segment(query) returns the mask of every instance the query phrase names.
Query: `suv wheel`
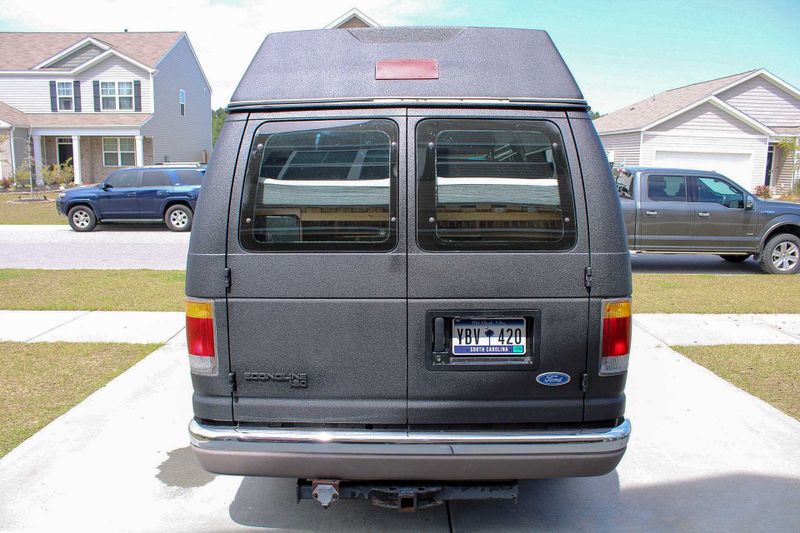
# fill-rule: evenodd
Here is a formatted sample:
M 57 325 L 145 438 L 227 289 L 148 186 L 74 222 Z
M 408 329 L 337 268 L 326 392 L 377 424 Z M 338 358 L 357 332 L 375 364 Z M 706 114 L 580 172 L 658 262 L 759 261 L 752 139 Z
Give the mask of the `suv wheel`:
M 76 206 L 69 210 L 68 215 L 68 221 L 73 230 L 79 232 L 85 232 L 92 231 L 96 225 L 96 217 L 92 209 L 86 206 Z
M 719 256 L 720 257 L 725 260 L 731 262 L 735 263 L 739 263 L 743 262 L 749 258 L 751 256 L 747 255 L 732 255 L 724 254 Z
M 761 266 L 764 271 L 771 274 L 794 274 L 800 272 L 800 238 L 792 234 L 780 234 L 770 239 L 766 244 L 760 258 Z
M 174 205 L 167 209 L 164 219 L 166 224 L 170 231 L 181 232 L 190 231 L 193 219 L 193 214 L 190 208 L 184 205 L 177 204 L 179 205 Z

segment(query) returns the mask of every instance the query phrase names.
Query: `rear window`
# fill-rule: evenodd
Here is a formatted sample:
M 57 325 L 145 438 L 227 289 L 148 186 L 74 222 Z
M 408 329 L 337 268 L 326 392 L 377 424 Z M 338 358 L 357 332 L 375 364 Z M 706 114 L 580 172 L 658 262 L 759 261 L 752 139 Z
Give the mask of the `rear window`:
M 572 248 L 577 240 L 572 185 L 560 132 L 553 122 L 538 120 L 432 120 L 421 121 L 417 130 L 418 220 L 418 243 L 425 250 L 564 250 Z
M 686 177 L 682 176 L 676 176 L 650 175 L 648 178 L 648 196 L 650 200 L 661 202 L 687 202 L 687 194 Z
M 389 120 L 336 120 L 269 123 L 262 125 L 255 135 L 243 191 L 239 236 L 244 248 L 253 251 L 284 250 L 390 250 L 397 244 L 394 230 L 397 178 L 397 125 Z
M 203 174 L 201 171 L 193 170 L 175 170 L 178 180 L 178 185 L 202 185 L 203 178 Z
M 151 187 L 170 186 L 172 185 L 171 180 L 167 172 L 159 170 L 145 170 L 142 175 L 142 187 Z

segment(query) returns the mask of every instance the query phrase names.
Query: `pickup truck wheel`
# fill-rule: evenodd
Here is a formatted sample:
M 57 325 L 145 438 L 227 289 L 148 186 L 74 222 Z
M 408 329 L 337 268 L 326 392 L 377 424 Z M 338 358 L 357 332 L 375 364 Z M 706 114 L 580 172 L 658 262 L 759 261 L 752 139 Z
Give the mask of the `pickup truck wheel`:
M 68 215 L 68 221 L 72 229 L 77 232 L 88 232 L 93 230 L 96 225 L 96 216 L 91 208 L 84 206 L 76 206 L 69 210 Z
M 762 251 L 760 261 L 762 269 L 766 272 L 772 274 L 794 274 L 800 272 L 800 238 L 791 234 L 779 234 L 768 241 Z
M 170 231 L 181 232 L 190 231 L 193 219 L 193 214 L 190 208 L 184 205 L 177 204 L 179 205 L 174 205 L 167 209 L 164 218 L 166 224 Z
M 747 255 L 720 255 L 721 258 L 727 261 L 735 263 L 739 263 L 743 262 L 749 258 L 751 256 Z

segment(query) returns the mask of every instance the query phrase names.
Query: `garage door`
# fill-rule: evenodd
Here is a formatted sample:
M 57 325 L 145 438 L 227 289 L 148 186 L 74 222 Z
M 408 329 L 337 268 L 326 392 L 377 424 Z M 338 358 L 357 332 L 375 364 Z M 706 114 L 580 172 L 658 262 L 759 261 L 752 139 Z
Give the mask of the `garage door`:
M 732 179 L 747 189 L 751 188 L 752 176 L 752 158 L 750 153 L 722 153 L 700 152 L 656 151 L 655 156 L 655 166 L 692 169 L 714 171 Z

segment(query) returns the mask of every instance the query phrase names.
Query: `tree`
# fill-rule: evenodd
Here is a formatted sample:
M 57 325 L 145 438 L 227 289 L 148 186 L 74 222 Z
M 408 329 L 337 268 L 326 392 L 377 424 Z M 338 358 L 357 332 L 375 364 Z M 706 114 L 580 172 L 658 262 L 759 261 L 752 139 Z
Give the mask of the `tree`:
M 227 117 L 227 113 L 224 108 L 219 108 L 212 111 L 212 145 L 215 145 L 216 141 L 218 137 L 225 119 Z
M 590 111 L 589 113 L 592 120 L 594 120 L 602 116 L 599 112 L 594 111 Z

